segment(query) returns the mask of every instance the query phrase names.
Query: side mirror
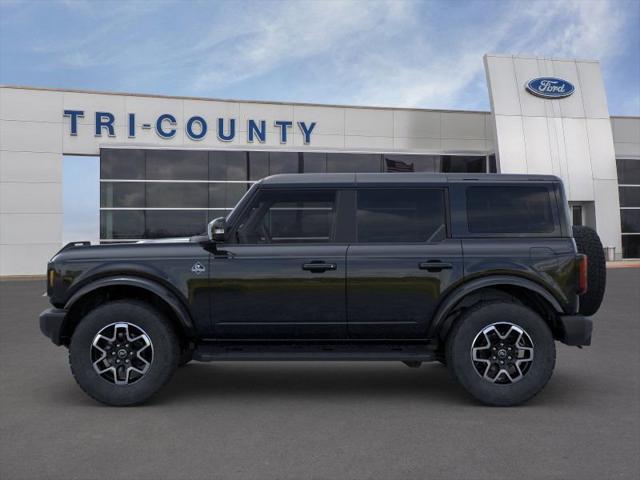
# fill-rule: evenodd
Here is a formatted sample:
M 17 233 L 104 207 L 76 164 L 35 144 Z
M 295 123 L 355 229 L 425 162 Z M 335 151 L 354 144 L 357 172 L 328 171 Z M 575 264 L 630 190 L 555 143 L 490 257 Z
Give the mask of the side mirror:
M 209 222 L 207 231 L 210 242 L 222 243 L 226 240 L 226 217 L 219 217 Z

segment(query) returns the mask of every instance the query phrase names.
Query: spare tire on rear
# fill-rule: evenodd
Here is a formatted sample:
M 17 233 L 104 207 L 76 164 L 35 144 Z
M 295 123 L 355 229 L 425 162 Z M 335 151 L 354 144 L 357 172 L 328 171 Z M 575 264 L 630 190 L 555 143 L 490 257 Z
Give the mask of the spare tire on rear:
M 596 231 L 588 227 L 582 226 L 573 226 L 573 234 L 577 247 L 579 253 L 587 255 L 587 292 L 580 296 L 580 300 L 579 313 L 583 315 L 588 316 L 595 314 L 598 310 L 602 302 L 605 290 L 606 282 L 606 262 L 602 244 Z

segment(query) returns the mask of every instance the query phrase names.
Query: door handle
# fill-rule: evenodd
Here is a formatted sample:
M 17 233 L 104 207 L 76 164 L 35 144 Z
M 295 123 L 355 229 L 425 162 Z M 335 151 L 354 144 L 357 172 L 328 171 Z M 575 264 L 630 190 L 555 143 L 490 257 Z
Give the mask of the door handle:
M 452 269 L 453 265 L 450 263 L 441 262 L 441 261 L 433 260 L 419 263 L 419 269 L 424 270 L 431 272 L 438 272 L 447 269 Z
M 337 266 L 336 264 L 321 262 L 313 262 L 309 263 L 305 263 L 302 265 L 302 269 L 314 273 L 320 273 L 324 272 L 328 270 L 336 270 Z

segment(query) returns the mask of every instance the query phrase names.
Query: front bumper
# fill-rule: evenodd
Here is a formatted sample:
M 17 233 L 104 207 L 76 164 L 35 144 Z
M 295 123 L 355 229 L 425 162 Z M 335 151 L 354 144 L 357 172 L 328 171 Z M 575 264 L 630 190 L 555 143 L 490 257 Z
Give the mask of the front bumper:
M 591 340 L 593 324 L 591 318 L 586 317 L 579 315 L 573 315 L 569 316 L 559 316 L 559 340 L 567 345 L 574 346 L 586 346 L 591 345 Z
M 63 309 L 53 308 L 49 308 L 41 313 L 39 317 L 40 329 L 43 334 L 50 339 L 56 345 L 62 345 L 63 341 L 62 334 L 67 311 Z

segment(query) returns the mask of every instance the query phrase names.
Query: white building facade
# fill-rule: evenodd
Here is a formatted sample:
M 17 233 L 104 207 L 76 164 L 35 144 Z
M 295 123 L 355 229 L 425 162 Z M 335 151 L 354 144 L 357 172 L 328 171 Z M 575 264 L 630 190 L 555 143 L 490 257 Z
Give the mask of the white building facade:
M 600 68 L 597 61 L 485 55 L 485 63 L 491 103 L 491 112 L 456 111 L 254 102 L 60 90 L 6 86 L 0 87 L 0 276 L 44 274 L 47 260 L 62 246 L 62 168 L 64 155 L 100 156 L 100 184 L 100 241 L 123 241 L 198 233 L 207 221 L 228 211 L 251 183 L 267 175 L 288 172 L 387 171 L 478 172 L 553 174 L 563 178 L 575 221 L 596 228 L 605 246 L 615 248 L 616 257 L 640 257 L 640 117 L 610 117 Z

